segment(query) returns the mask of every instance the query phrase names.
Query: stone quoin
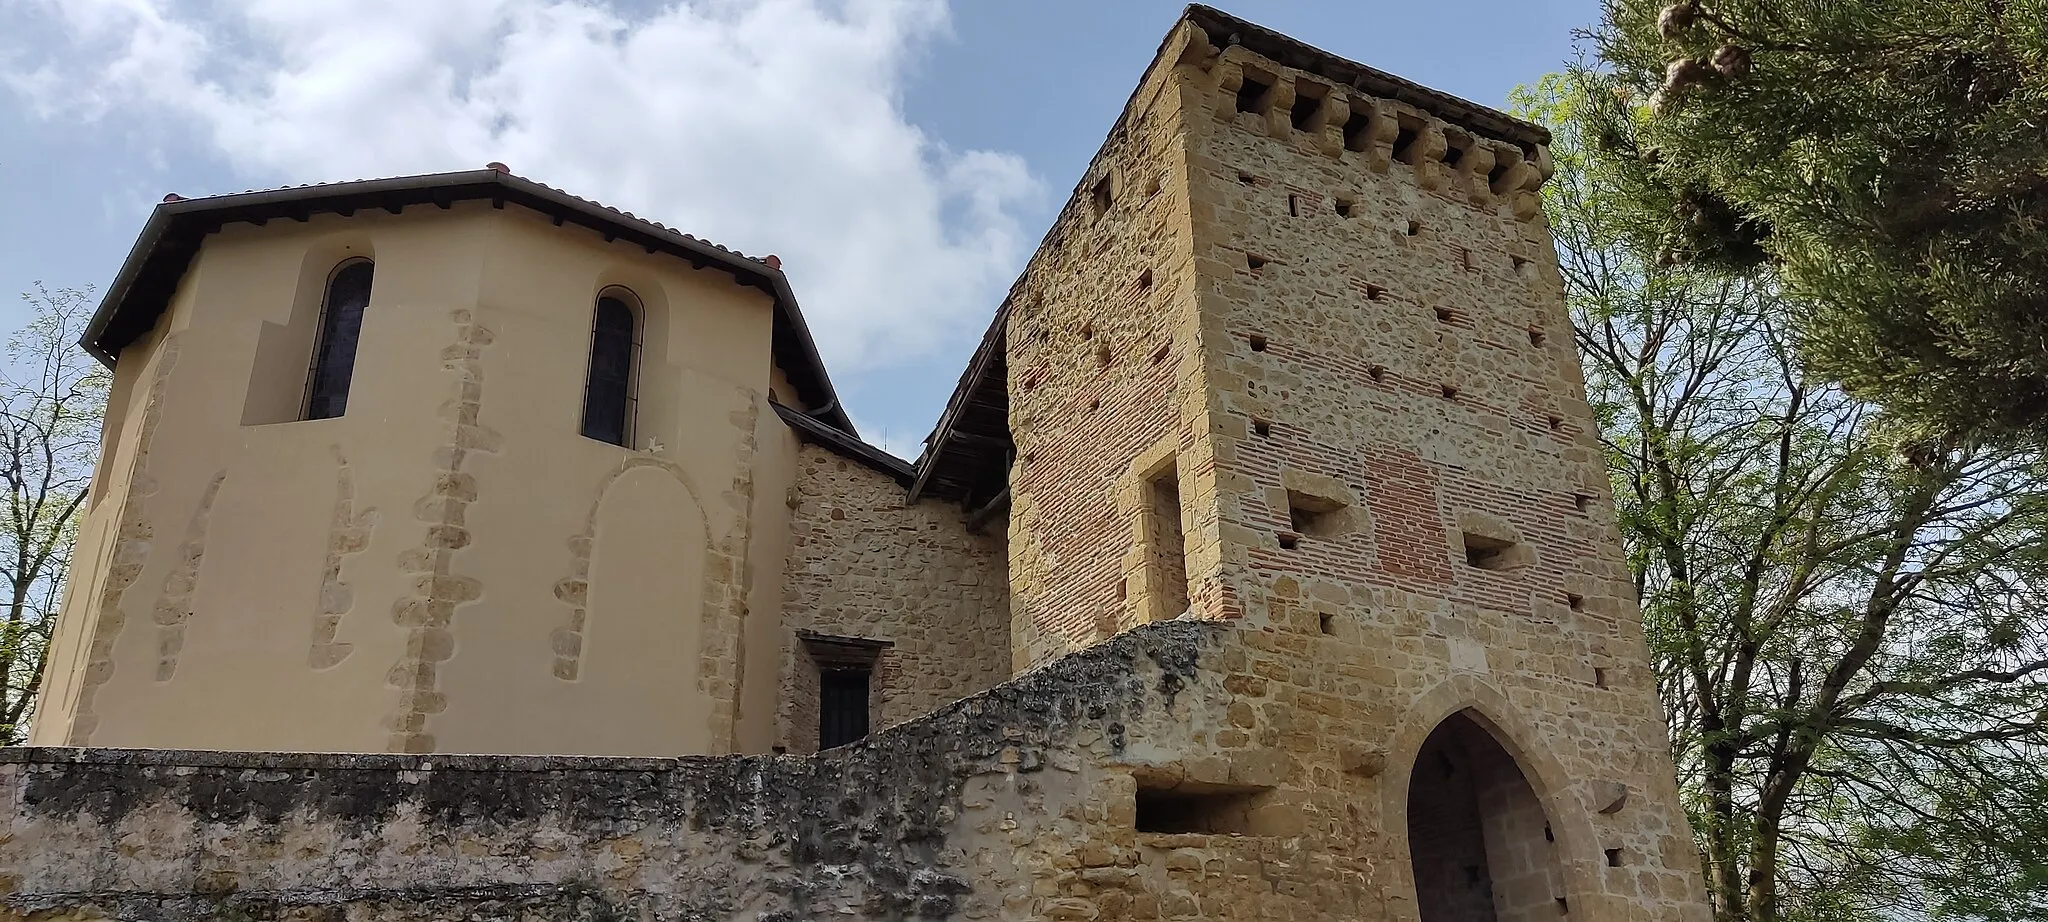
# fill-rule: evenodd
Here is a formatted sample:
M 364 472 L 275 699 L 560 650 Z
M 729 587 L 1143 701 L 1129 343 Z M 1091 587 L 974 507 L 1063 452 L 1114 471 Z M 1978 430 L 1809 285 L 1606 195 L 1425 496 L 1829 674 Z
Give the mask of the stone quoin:
M 510 167 L 162 201 L 114 282 L 83 343 L 113 369 L 109 416 L 29 746 L 0 753 L 0 920 L 1272 920 L 1703 922 L 1709 918 L 1538 192 L 1551 171 L 1547 131 L 1197 5 L 1183 13 L 986 333 L 915 464 L 867 445 L 842 409 L 781 267 L 519 177 Z

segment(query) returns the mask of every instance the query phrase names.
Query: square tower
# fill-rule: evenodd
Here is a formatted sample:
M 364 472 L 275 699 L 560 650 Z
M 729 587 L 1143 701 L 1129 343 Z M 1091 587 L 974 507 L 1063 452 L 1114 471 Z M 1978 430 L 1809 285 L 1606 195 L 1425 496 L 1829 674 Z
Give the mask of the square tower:
M 1255 740 L 1375 781 L 1379 845 L 1410 877 L 1378 881 L 1383 893 L 1417 893 L 1422 919 L 1474 918 L 1459 901 L 1492 905 L 1485 918 L 1550 918 L 1565 910 L 1568 890 L 1643 902 L 1661 919 L 1699 912 L 1697 864 L 1677 797 L 1663 722 L 1539 192 L 1551 170 L 1546 129 L 1331 55 L 1203 6 L 1189 7 L 1005 304 L 989 343 L 1000 348 L 1016 455 L 1010 473 L 1013 657 L 1020 671 L 1158 619 L 1233 621 L 1248 652 L 1232 682 Z M 1268 802 L 1274 816 L 1341 816 L 1334 784 Z M 1621 902 L 1578 909 L 1580 919 L 1623 912 Z

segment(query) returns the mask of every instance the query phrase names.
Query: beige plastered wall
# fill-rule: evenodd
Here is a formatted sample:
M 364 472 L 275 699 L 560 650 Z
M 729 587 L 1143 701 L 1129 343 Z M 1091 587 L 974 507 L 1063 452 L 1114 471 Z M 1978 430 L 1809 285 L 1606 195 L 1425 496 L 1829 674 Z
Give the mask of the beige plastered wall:
M 228 227 L 208 238 L 157 330 L 127 348 L 117 364 L 107 446 L 86 518 L 34 739 L 45 744 L 233 749 L 628 754 L 723 752 L 767 732 L 737 727 L 748 593 L 749 515 L 756 505 L 755 456 L 767 433 L 771 497 L 787 488 L 790 444 L 769 406 L 771 299 L 716 269 L 702 270 L 521 211 L 480 205 Z M 643 306 L 639 406 L 631 449 L 578 435 L 593 298 L 610 285 L 631 289 Z M 351 257 L 374 258 L 377 270 L 345 416 L 296 422 L 322 289 L 333 266 Z

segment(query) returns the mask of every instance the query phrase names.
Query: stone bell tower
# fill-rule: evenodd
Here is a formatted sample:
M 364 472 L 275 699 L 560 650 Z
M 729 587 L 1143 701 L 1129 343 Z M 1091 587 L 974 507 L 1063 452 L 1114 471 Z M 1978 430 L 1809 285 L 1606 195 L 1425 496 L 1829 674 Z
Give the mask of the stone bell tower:
M 1377 892 L 1418 900 L 1407 912 L 1434 920 L 1590 918 L 1700 914 L 1695 856 L 1677 800 L 1659 707 L 1538 190 L 1551 173 L 1546 129 L 1337 57 L 1197 5 L 1174 31 L 1004 308 L 1008 388 L 1017 459 L 1010 475 L 1014 657 L 1023 669 L 1151 621 L 1180 618 L 1234 621 L 1248 651 L 1231 688 L 1241 696 L 1220 745 L 1255 739 L 1331 770 L 1307 791 L 1260 794 L 1277 833 L 1303 826 L 1339 837 L 1345 812 L 1375 834 Z

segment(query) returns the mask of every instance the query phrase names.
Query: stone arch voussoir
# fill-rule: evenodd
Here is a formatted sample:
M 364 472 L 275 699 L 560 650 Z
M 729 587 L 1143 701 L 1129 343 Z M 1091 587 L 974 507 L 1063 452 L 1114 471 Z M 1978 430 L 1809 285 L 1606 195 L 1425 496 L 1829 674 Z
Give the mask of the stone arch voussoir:
M 1410 782 L 1419 753 L 1432 732 L 1451 716 L 1464 713 L 1489 734 L 1514 761 L 1541 802 L 1561 848 L 1558 865 L 1563 874 L 1565 891 L 1577 918 L 1605 919 L 1610 917 L 1599 881 L 1599 840 L 1588 814 L 1592 812 L 1584 789 L 1593 781 L 1573 778 L 1543 741 L 1547 735 L 1511 704 L 1504 693 L 1478 675 L 1459 674 L 1438 683 L 1409 706 L 1386 745 L 1387 771 L 1381 789 L 1381 812 L 1387 860 L 1381 861 L 1381 893 L 1401 898 L 1388 901 L 1391 922 L 1415 922 L 1419 918 L 1412 869 L 1409 862 L 1408 805 Z

